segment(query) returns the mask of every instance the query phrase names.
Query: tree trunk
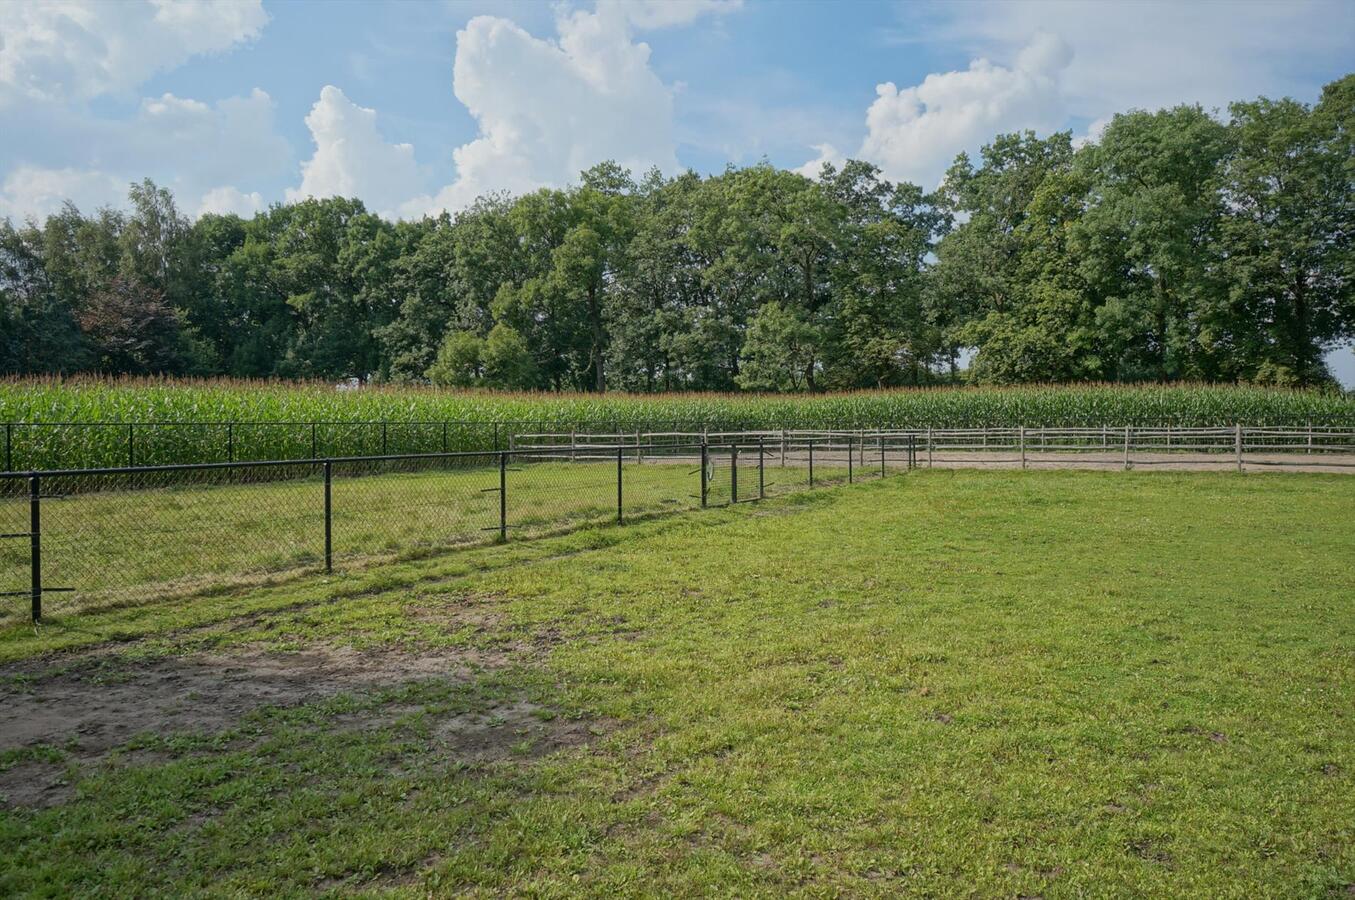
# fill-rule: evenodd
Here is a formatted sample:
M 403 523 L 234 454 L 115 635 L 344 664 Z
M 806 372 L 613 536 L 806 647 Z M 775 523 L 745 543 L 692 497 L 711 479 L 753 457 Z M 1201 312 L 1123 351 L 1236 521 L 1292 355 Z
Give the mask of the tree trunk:
M 1159 345 L 1158 352 L 1159 380 L 1165 382 L 1169 380 L 1168 365 L 1168 302 L 1167 291 L 1164 280 L 1160 276 L 1156 284 L 1157 301 L 1155 311 L 1155 323 Z
M 592 346 L 591 353 L 593 360 L 595 375 L 595 390 L 601 393 L 606 391 L 603 349 L 604 336 L 596 285 L 590 285 L 588 292 L 588 300 L 589 314 L 592 336 Z
M 1309 337 L 1309 313 L 1306 295 L 1306 278 L 1301 274 L 1296 277 L 1293 294 L 1294 314 L 1292 333 L 1293 346 L 1292 351 L 1295 367 L 1295 373 L 1303 384 L 1310 384 L 1315 368 L 1311 341 Z

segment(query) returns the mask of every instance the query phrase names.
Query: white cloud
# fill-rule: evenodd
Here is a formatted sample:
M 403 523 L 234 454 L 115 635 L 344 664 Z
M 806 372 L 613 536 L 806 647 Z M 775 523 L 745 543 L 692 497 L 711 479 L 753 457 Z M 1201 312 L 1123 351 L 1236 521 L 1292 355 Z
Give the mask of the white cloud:
M 256 88 L 248 96 L 226 98 L 212 105 L 166 93 L 160 97 L 143 99 L 137 115 L 129 124 L 112 128 L 118 139 L 102 155 L 125 170 L 164 171 L 176 173 L 168 182 L 196 195 L 207 187 L 254 178 L 281 170 L 291 158 L 290 144 L 276 131 L 274 102 L 266 92 Z
M 257 36 L 268 19 L 259 0 L 13 0 L 0 10 L 0 106 L 8 123 L 24 123 L 9 130 L 0 155 L 8 170 L 0 196 L 0 211 L 19 218 L 53 213 L 67 197 L 87 212 L 101 205 L 124 206 L 128 184 L 148 176 L 173 189 L 186 211 L 204 205 L 207 193 L 280 173 L 292 156 L 289 144 L 276 132 L 272 99 L 261 90 L 209 104 L 168 93 L 142 100 L 130 115 L 115 117 L 92 114 L 86 102 L 104 95 L 134 101 L 133 88 L 152 76 L 202 54 L 223 51 Z M 237 190 L 236 205 L 251 196 Z
M 100 205 L 124 206 L 128 184 L 148 176 L 173 190 L 182 208 L 190 212 L 202 206 L 206 194 L 223 186 L 249 184 L 284 172 L 291 157 L 290 145 L 276 131 L 274 103 L 267 93 L 257 89 L 245 97 L 232 97 L 210 104 L 169 94 L 143 99 L 134 116 L 126 120 L 101 119 L 66 110 L 49 110 L 42 124 L 42 142 L 29 142 L 29 135 L 14 135 L 16 165 L 10 170 L 1 204 L 15 218 L 46 215 L 60 205 L 60 199 L 52 200 L 50 194 L 68 184 L 72 200 L 86 212 Z
M 102 172 L 69 168 L 55 169 L 24 165 L 11 171 L 0 186 L 0 218 L 10 218 L 18 222 L 30 217 L 40 219 L 58 211 L 68 199 L 87 213 L 103 206 L 118 206 L 125 199 L 129 183 Z
M 10 0 L 0 16 L 0 104 L 23 98 L 40 101 L 76 101 L 129 91 L 155 73 L 178 66 L 195 55 L 222 51 L 258 35 L 268 18 L 259 0 L 140 0 L 133 2 L 108 2 L 104 0 Z
M 925 40 L 947 42 L 976 54 L 1007 55 L 1036 31 L 1048 31 L 1062 38 L 1077 54 L 1064 72 L 1063 92 L 1070 114 L 1093 120 L 1132 108 L 1154 109 L 1186 102 L 1222 108 L 1230 101 L 1263 95 L 1311 94 L 1312 74 L 1325 68 L 1341 73 L 1350 69 L 1355 21 L 1355 4 L 1338 0 L 1288 0 L 1284 3 L 1183 4 L 1177 0 L 1142 0 L 1132 3 L 1088 3 L 1063 0 L 988 0 L 942 9 L 945 18 L 938 24 L 919 26 L 917 36 Z
M 956 152 L 973 151 L 1000 132 L 1028 129 L 1043 132 L 1074 127 L 1080 144 L 1097 138 L 1114 113 L 1136 108 L 1155 109 L 1187 102 L 1222 109 L 1231 101 L 1263 94 L 1315 100 L 1314 73 L 1348 71 L 1355 24 L 1355 4 L 1338 0 L 1295 0 L 1282 4 L 1252 3 L 1221 5 L 1155 0 L 1126 3 L 1091 3 L 1062 0 L 985 0 L 964 4 L 900 7 L 907 25 L 887 35 L 901 44 L 957 49 L 974 59 L 966 70 L 932 74 L 912 88 L 881 84 L 866 117 L 866 136 L 857 155 L 881 166 L 890 177 L 935 186 Z M 1008 68 L 989 61 L 1015 59 Z
M 1060 89 L 1061 74 L 1071 62 L 1072 49 L 1058 37 L 1046 33 L 1037 34 L 1018 54 L 1010 69 L 984 58 L 974 59 L 966 70 L 929 74 L 920 85 L 900 88 L 890 81 L 876 86 L 877 97 L 866 112 L 866 136 L 857 155 L 878 165 L 889 179 L 914 182 L 926 188 L 935 187 L 958 151 L 971 150 L 997 133 L 1025 129 L 1045 131 L 1059 127 L 1067 116 Z
M 234 214 L 248 219 L 264 208 L 265 204 L 260 192 L 245 193 L 232 186 L 220 186 L 205 192 L 195 214 L 199 216 L 206 214 Z
M 452 152 L 458 177 L 434 196 L 417 197 L 402 207 L 406 215 L 465 207 L 479 194 L 497 190 L 523 191 L 573 182 L 581 171 L 608 158 L 639 173 L 653 166 L 671 172 L 677 169 L 673 120 L 673 92 L 649 67 L 650 46 L 633 38 L 634 30 L 685 24 L 706 13 L 728 11 L 738 4 L 695 1 L 628 4 L 602 0 L 593 12 L 563 9 L 557 13 L 557 40 L 538 39 L 507 19 L 489 16 L 473 17 L 458 34 L 454 71 L 454 92 L 478 123 L 478 137 Z
M 302 181 L 299 188 L 286 191 L 288 201 L 309 197 L 358 197 L 374 210 L 388 215 L 422 188 L 422 180 L 411 144 L 387 144 L 376 128 L 376 110 L 355 105 L 338 87 L 327 85 L 305 120 L 316 146 L 314 155 L 302 165 Z
M 824 143 L 811 146 L 819 155 L 815 158 L 792 170 L 808 178 L 817 179 L 820 174 L 824 164 L 831 164 L 839 169 L 848 159 L 831 144 Z

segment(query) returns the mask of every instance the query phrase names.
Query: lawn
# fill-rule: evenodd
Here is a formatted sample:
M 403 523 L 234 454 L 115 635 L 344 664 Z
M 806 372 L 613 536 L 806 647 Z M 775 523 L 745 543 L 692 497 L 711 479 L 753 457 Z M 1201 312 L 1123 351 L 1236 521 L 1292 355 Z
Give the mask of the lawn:
M 95 608 L 44 627 L 0 630 L 0 793 L 0 894 L 89 894 L 358 892 L 512 894 L 1347 896 L 1355 886 L 1355 478 L 1297 474 L 930 471 L 749 504 L 471 549 L 199 597 Z

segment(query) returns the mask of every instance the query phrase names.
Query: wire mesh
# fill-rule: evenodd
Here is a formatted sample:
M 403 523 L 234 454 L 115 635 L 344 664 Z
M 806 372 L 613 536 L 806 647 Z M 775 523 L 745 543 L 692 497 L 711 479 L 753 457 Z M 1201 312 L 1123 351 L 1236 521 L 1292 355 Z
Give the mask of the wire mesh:
M 315 568 L 323 560 L 323 482 L 315 465 L 293 464 L 272 469 L 264 479 L 255 468 L 224 468 L 167 473 L 158 470 L 40 475 L 41 555 L 44 613 L 56 615 L 92 606 L 203 590 L 282 571 Z M 28 546 L 21 540 L 5 542 L 2 583 L 8 592 L 16 581 L 27 586 L 31 561 Z M 3 505 L 6 523 L 20 519 L 13 508 L 28 501 L 7 491 Z
M 338 460 L 332 463 L 331 506 L 332 560 L 335 567 L 354 560 L 485 542 L 499 536 L 499 454 L 486 453 L 470 455 Z
M 585 446 L 557 452 L 537 451 L 518 454 L 509 457 L 506 479 L 507 489 L 506 523 L 510 537 L 538 535 L 581 525 L 616 521 L 618 517 L 617 454 L 604 448 Z
M 1340 429 L 1216 428 L 985 429 L 873 432 L 725 432 L 703 446 L 690 432 L 626 433 L 619 430 L 569 434 L 567 442 L 529 425 L 530 430 L 490 436 L 518 449 L 499 451 L 370 454 L 356 457 L 38 472 L 43 612 L 55 616 L 109 604 L 182 596 L 278 575 L 347 566 L 362 560 L 555 532 L 583 524 L 606 523 L 704 506 L 719 506 L 902 473 L 914 466 L 1040 466 L 1233 468 L 1287 466 L 1318 471 L 1355 467 L 1355 432 Z M 31 473 L 5 473 L 0 485 L 0 619 L 28 615 L 33 571 Z M 310 425 L 292 434 L 325 453 L 335 446 L 417 447 L 429 442 L 481 440 L 471 429 L 457 434 L 450 425 L 409 423 L 399 431 L 381 423 L 347 423 L 340 437 Z M 180 440 L 168 427 L 155 440 Z
M 700 506 L 700 476 L 701 454 L 699 445 L 668 443 L 637 445 L 633 448 L 622 448 L 622 518 L 628 520 L 664 513 L 695 509 Z

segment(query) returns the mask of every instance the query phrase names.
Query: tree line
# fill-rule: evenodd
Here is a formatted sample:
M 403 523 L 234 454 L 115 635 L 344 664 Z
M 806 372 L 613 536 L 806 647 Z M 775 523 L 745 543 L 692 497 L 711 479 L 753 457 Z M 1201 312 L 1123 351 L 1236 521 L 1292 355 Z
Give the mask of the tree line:
M 0 372 L 22 374 L 81 372 L 378 380 L 545 390 L 729 390 L 808 391 L 972 381 L 989 383 L 1190 380 L 1305 385 L 1329 382 L 1324 350 L 1355 335 L 1355 146 L 1355 74 L 1326 86 L 1317 104 L 1265 99 L 1231 104 L 1226 121 L 1196 106 L 1117 114 L 1096 141 L 1077 146 L 1070 132 L 1000 134 L 974 159 L 959 155 L 936 192 L 887 180 L 868 162 L 825 165 L 817 180 L 761 163 L 712 175 L 636 176 L 609 162 L 583 172 L 577 185 L 516 196 L 488 195 L 458 214 L 391 223 L 345 197 L 277 204 L 247 220 L 234 215 L 184 216 L 169 191 L 148 181 L 131 186 L 128 209 L 83 214 L 70 204 L 44 221 L 0 222 Z

